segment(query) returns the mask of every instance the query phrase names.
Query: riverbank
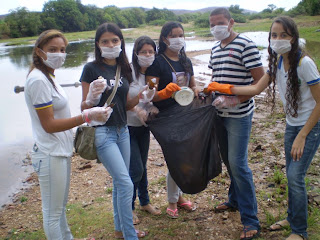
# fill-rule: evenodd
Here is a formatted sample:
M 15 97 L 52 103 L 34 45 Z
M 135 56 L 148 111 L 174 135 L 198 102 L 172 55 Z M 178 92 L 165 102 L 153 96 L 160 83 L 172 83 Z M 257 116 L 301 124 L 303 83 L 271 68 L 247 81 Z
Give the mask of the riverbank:
M 241 229 L 239 212 L 221 213 L 213 213 L 214 206 L 227 199 L 227 190 L 230 182 L 225 166 L 221 175 L 211 181 L 203 192 L 193 195 L 185 196 L 193 201 L 197 207 L 196 212 L 189 213 L 179 210 L 180 217 L 176 220 L 168 218 L 164 213 L 167 206 L 166 193 L 166 177 L 167 169 L 160 146 L 152 136 L 148 159 L 148 169 L 149 191 L 152 204 L 162 211 L 162 215 L 157 217 L 148 215 L 137 207 L 137 213 L 142 222 L 136 228 L 149 231 L 149 235 L 144 239 L 161 240 L 173 239 L 194 240 L 217 240 L 238 239 Z M 253 172 L 259 211 L 259 217 L 262 227 L 262 234 L 260 239 L 284 239 L 289 233 L 288 229 L 278 232 L 269 232 L 268 227 L 275 221 L 285 217 L 287 202 L 284 153 L 283 149 L 284 121 L 284 114 L 280 105 L 275 110 L 274 114 L 270 114 L 270 110 L 262 98 L 263 94 L 256 98 L 256 108 L 253 120 L 252 132 L 249 147 L 249 165 Z M 87 161 L 74 154 L 72 158 L 72 172 L 67 215 L 71 230 L 76 238 L 91 236 L 102 240 L 113 239 L 112 194 L 112 179 L 103 166 L 92 161 Z M 31 186 L 14 196 L 13 202 L 4 206 L 0 213 L 0 239 L 32 240 L 45 239 L 42 226 L 41 199 L 38 181 L 35 172 L 26 180 Z M 310 240 L 320 239 L 320 212 L 319 208 L 320 204 L 320 157 L 318 153 L 311 165 L 306 180 L 309 198 L 309 226 Z M 197 63 L 194 58 L 201 54 L 208 54 L 208 50 L 188 53 L 197 68 Z

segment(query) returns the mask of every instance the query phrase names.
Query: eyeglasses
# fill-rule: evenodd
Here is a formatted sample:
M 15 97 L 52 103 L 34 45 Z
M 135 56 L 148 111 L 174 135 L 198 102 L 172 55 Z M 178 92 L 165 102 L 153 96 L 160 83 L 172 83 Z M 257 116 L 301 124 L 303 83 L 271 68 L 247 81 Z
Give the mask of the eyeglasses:
M 155 51 L 151 50 L 147 51 L 140 51 L 139 54 L 143 54 L 144 55 L 148 54 L 152 55 L 155 54 Z

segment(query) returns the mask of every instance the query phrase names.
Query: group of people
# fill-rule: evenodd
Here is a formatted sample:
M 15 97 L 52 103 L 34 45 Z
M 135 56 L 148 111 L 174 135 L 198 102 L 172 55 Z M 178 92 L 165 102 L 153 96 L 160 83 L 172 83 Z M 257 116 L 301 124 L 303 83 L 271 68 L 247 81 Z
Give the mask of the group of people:
M 184 29 L 179 22 L 168 22 L 162 27 L 157 48 L 155 43 L 150 37 L 142 36 L 135 41 L 132 56 L 132 63 L 127 58 L 124 37 L 119 27 L 111 23 L 104 23 L 97 28 L 95 38 L 95 60 L 85 65 L 80 79 L 82 86 L 81 114 L 71 118 L 67 97 L 54 75 L 55 69 L 61 67 L 66 57 L 67 40 L 62 33 L 56 30 L 48 30 L 42 33 L 35 44 L 32 63 L 25 87 L 25 98 L 30 113 L 35 142 L 32 154 L 32 163 L 39 179 L 42 199 L 43 225 L 47 239 L 74 239 L 69 228 L 65 214 L 70 180 L 70 161 L 73 151 L 73 135 L 71 129 L 84 123 L 95 125 L 95 142 L 98 158 L 113 178 L 113 201 L 115 238 L 134 239 L 143 238 L 148 233 L 135 229 L 134 225 L 141 222 L 135 212 L 135 202 L 137 193 L 142 210 L 154 215 L 162 214 L 160 210 L 151 205 L 148 192 L 147 162 L 150 139 L 150 132 L 146 122 L 147 116 L 163 111 L 177 103 L 171 96 L 183 86 L 189 86 L 197 97 L 200 90 L 196 85 L 192 64 L 185 52 Z M 249 38 L 233 31 L 234 20 L 226 8 L 217 8 L 211 12 L 209 19 L 210 30 L 216 40 L 212 49 L 209 65 L 212 70 L 212 80 L 208 87 L 208 91 L 217 93 L 212 105 L 220 118 L 218 133 L 221 150 L 228 154 L 224 159 L 231 181 L 227 200 L 214 208 L 216 212 L 239 210 L 243 227 L 239 239 L 253 239 L 258 237 L 261 229 L 257 213 L 257 203 L 252 173 L 248 165 L 248 149 L 254 105 L 253 96 L 259 93 L 269 86 L 270 96 L 275 104 L 275 85 L 278 90 L 286 112 L 285 152 L 288 183 L 288 218 L 270 226 L 271 231 L 290 225 L 292 232 L 287 239 L 307 239 L 307 196 L 304 181 L 305 175 L 320 142 L 320 100 L 319 87 L 320 77 L 316 66 L 299 45 L 299 35 L 296 24 L 288 17 L 278 17 L 271 25 L 269 36 L 269 65 L 267 73 L 264 72 L 257 47 Z M 167 189 L 168 205 L 165 214 L 171 218 L 179 218 L 178 208 L 190 211 L 196 210 L 195 205 L 183 197 L 182 192 L 168 171 L 167 178 Z M 117 81 L 116 74 L 118 67 L 121 72 L 112 106 L 105 107 L 105 103 Z

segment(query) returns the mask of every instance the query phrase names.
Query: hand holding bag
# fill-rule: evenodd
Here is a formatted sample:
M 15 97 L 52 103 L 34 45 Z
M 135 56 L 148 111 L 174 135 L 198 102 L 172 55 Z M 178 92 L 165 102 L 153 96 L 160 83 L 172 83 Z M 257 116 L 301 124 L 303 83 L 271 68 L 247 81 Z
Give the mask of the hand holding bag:
M 93 160 L 97 159 L 97 155 L 95 143 L 95 128 L 87 125 L 82 125 L 77 128 L 75 136 L 74 143 L 75 152 L 79 154 L 82 158 L 89 160 Z M 117 65 L 116 77 L 115 81 L 116 79 L 115 85 L 111 93 L 106 102 L 105 107 L 109 106 L 113 99 L 116 93 L 118 86 L 120 77 L 121 67 Z

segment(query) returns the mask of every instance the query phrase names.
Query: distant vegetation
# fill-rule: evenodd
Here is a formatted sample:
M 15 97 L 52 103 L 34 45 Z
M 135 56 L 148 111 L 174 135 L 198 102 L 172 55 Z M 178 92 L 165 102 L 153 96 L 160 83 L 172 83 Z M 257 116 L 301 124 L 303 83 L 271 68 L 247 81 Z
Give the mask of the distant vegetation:
M 115 6 L 107 6 L 103 8 L 99 8 L 94 5 L 83 5 L 80 0 L 50 0 L 43 5 L 42 12 L 30 12 L 26 7 L 21 7 L 11 11 L 5 18 L 0 19 L 0 39 L 15 38 L 35 36 L 45 30 L 54 28 L 66 32 L 77 32 L 94 30 L 101 24 L 105 22 L 113 22 L 117 24 L 122 28 L 134 28 L 146 25 L 162 25 L 167 21 L 178 21 L 182 23 L 194 23 L 194 27 L 208 27 L 208 20 L 209 12 L 198 11 L 194 11 L 181 14 L 177 14 L 165 8 L 161 9 L 154 8 L 147 10 L 143 8 L 131 8 L 121 9 Z M 249 20 L 271 18 L 281 15 L 297 16 L 300 15 L 320 15 L 320 0 L 303 0 L 295 7 L 285 12 L 283 8 L 278 8 L 271 3 L 268 8 L 258 13 L 252 13 L 240 8 L 240 5 L 231 5 L 229 9 L 236 22 L 240 23 L 244 23 Z

